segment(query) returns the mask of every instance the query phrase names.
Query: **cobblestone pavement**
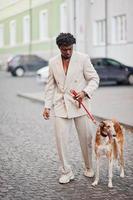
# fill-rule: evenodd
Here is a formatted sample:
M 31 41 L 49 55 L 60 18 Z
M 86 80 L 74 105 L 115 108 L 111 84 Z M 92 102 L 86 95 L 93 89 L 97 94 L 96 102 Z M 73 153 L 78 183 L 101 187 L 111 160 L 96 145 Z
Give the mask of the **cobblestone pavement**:
M 114 166 L 113 188 L 108 190 L 107 183 L 107 163 L 103 160 L 101 167 L 101 177 L 100 184 L 95 188 L 91 186 L 93 179 L 89 179 L 83 176 L 82 161 L 81 154 L 75 129 L 73 129 L 73 133 L 70 138 L 70 161 L 74 169 L 75 175 L 75 180 L 70 183 L 64 185 L 58 184 L 58 179 L 59 175 L 58 170 L 58 159 L 56 151 L 52 121 L 44 121 L 42 117 L 42 111 L 43 105 L 20 98 L 16 96 L 16 92 L 34 92 L 44 89 L 37 85 L 35 79 L 32 77 L 14 78 L 4 72 L 0 72 L 0 200 L 86 200 L 90 199 L 99 200 L 116 200 L 133 199 L 133 166 L 132 162 L 133 154 L 133 134 L 125 130 L 125 161 L 126 159 L 125 168 L 125 179 L 120 179 L 118 169 Z M 94 160 L 94 167 L 95 165 L 95 158 Z

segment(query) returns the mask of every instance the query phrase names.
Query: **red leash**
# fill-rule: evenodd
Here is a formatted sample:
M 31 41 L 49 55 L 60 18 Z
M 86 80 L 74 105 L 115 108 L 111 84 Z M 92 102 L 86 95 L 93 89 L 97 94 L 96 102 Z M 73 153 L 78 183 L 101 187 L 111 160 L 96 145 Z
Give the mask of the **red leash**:
M 90 113 L 82 102 L 83 101 L 80 101 L 76 100 L 79 102 L 79 106 L 82 105 L 82 106 L 90 118 L 93 122 L 95 124 L 97 124 L 95 119 L 93 115 Z M 75 98 L 78 93 L 74 90 L 69 91 L 72 93 Z

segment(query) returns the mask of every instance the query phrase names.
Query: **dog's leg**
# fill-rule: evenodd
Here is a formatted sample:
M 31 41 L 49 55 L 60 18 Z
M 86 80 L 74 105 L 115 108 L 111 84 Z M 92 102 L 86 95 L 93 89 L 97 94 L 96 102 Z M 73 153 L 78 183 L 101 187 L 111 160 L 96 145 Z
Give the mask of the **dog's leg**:
M 92 186 L 94 186 L 98 185 L 99 179 L 99 156 L 96 160 L 96 175 L 95 180 L 92 184 Z
M 120 177 L 124 178 L 124 162 L 123 149 L 122 144 L 120 149 L 119 153 L 120 151 L 120 157 L 119 155 L 120 159 L 119 157 L 120 165 Z
M 109 158 L 109 178 L 108 187 L 111 188 L 113 187 L 112 183 L 112 179 L 113 173 L 112 175 L 113 162 L 113 158 L 111 158 L 113 157 Z

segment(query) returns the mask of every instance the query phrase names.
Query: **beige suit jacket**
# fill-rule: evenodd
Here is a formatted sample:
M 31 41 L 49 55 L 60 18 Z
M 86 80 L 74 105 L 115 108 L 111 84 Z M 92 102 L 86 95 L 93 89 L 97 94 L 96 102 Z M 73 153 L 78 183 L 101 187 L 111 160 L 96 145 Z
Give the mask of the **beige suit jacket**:
M 98 75 L 90 61 L 89 57 L 85 54 L 73 51 L 72 57 L 71 57 L 67 73 L 67 75 L 65 75 L 65 74 L 62 63 L 61 55 L 58 55 L 50 60 L 49 63 L 49 73 L 48 82 L 45 89 L 45 107 L 47 108 L 51 108 L 53 104 L 54 112 L 55 116 L 66 118 L 72 118 L 84 115 L 86 114 L 83 108 L 79 108 L 77 101 L 74 100 L 71 95 L 70 90 L 73 89 L 78 92 L 85 91 L 88 95 L 91 98 L 94 92 L 97 88 L 99 84 L 99 79 Z M 83 101 L 86 106 L 90 111 L 90 99 L 86 96 Z

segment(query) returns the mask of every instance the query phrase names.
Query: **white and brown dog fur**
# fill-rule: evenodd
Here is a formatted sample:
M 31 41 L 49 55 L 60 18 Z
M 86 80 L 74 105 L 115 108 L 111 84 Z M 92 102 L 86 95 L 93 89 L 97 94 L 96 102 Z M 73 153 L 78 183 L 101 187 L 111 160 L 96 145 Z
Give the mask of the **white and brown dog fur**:
M 100 157 L 104 155 L 108 158 L 109 164 L 109 169 L 108 173 L 109 177 L 108 183 L 108 187 L 113 187 L 112 182 L 112 178 L 113 174 L 112 170 L 113 166 L 113 162 L 114 160 L 118 160 L 120 165 L 120 177 L 124 177 L 124 164 L 123 149 L 124 139 L 123 130 L 120 124 L 115 120 L 107 120 L 100 122 L 96 133 L 95 144 L 96 163 L 96 174 L 95 181 L 91 184 L 94 186 L 96 186 L 98 184 L 99 180 L 99 165 Z

